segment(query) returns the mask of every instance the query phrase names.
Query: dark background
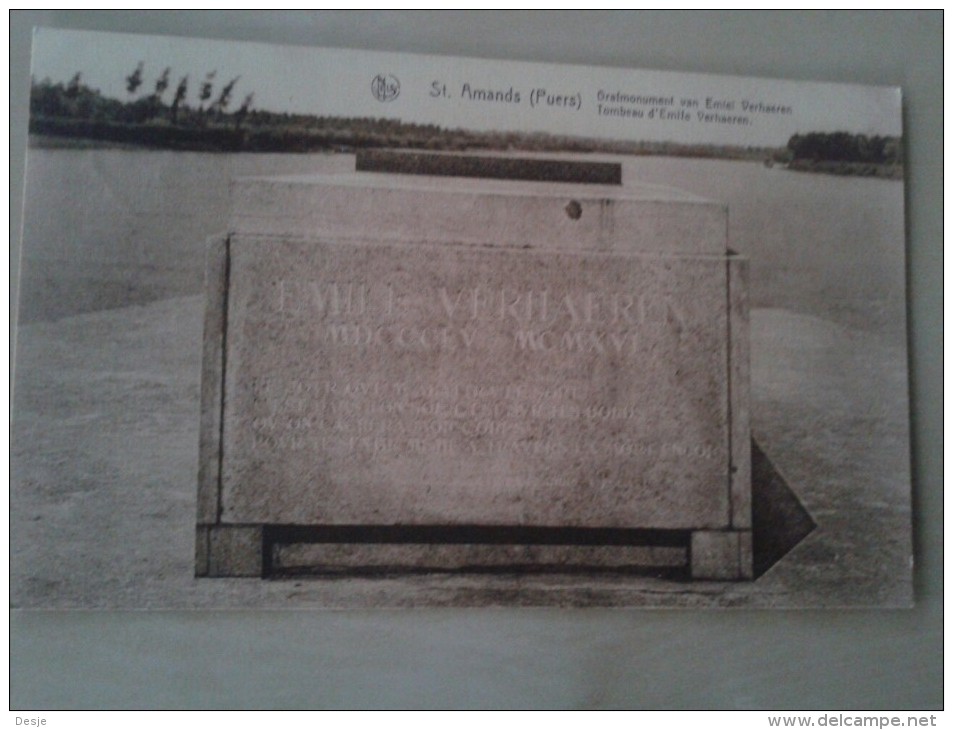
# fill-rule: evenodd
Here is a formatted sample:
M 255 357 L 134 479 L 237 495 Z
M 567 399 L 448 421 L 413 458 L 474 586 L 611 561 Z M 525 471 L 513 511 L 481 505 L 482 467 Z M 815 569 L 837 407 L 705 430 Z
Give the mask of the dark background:
M 18 612 L 11 616 L 11 708 L 362 708 L 896 709 L 942 708 L 942 12 L 933 12 L 346 12 L 246 12 L 24 11 L 11 13 L 11 306 L 16 302 L 16 278 L 28 88 L 29 28 L 36 25 L 439 54 L 900 86 L 904 93 L 907 166 L 909 313 L 917 608 L 909 611 L 793 611 L 447 610 L 319 612 Z

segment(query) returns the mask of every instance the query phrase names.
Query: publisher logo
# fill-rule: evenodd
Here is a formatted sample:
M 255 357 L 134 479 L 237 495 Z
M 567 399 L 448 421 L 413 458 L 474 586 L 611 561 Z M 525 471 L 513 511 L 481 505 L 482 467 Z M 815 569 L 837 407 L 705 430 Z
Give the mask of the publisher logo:
M 400 91 L 400 84 L 398 80 L 395 76 L 388 74 L 379 74 L 372 79 L 371 87 L 372 93 L 377 100 L 383 102 L 388 102 L 396 99 Z

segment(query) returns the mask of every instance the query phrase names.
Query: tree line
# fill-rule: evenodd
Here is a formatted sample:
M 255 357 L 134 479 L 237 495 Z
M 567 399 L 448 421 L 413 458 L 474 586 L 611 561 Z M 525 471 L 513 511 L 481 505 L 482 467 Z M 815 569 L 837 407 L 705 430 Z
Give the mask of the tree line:
M 790 138 L 787 147 L 793 160 L 799 160 L 886 164 L 901 164 L 903 160 L 901 138 L 888 136 L 872 136 L 842 132 L 833 133 L 818 133 L 796 134 Z
M 183 150 L 277 152 L 347 151 L 364 146 L 440 150 L 505 150 L 579 152 L 753 160 L 786 164 L 790 169 L 894 177 L 902 172 L 902 139 L 845 132 L 794 134 L 785 147 L 741 146 L 600 139 L 533 132 L 478 132 L 378 118 L 352 118 L 266 111 L 254 107 L 254 92 L 247 92 L 238 106 L 232 104 L 241 79 L 236 76 L 217 86 L 218 70 L 209 71 L 195 82 L 186 74 L 174 81 L 171 67 L 166 67 L 147 83 L 144 62 L 139 62 L 123 79 L 127 99 L 110 98 L 85 83 L 79 71 L 67 83 L 33 80 L 30 101 L 30 132 L 39 135 Z
M 30 103 L 31 117 L 69 119 L 130 124 L 163 123 L 175 126 L 206 126 L 211 122 L 218 124 L 230 123 L 239 129 L 253 106 L 254 92 L 248 93 L 235 112 L 227 112 L 240 77 L 232 78 L 215 93 L 216 69 L 207 73 L 198 88 L 198 107 L 189 106 L 186 101 L 189 91 L 190 80 L 188 75 L 182 76 L 166 99 L 171 86 L 171 67 L 166 67 L 148 88 L 145 84 L 144 63 L 140 61 L 128 76 L 123 77 L 129 98 L 124 100 L 107 97 L 84 83 L 81 72 L 77 72 L 66 84 L 52 82 L 49 78 L 32 83 Z
M 32 83 L 30 132 L 42 135 L 124 143 L 164 148 L 212 151 L 308 152 L 326 150 L 346 151 L 357 147 L 385 147 L 439 150 L 514 149 L 529 151 L 602 152 L 632 154 L 747 159 L 760 159 L 777 151 L 772 148 L 749 148 L 624 140 L 612 141 L 544 133 L 478 132 L 379 118 L 353 118 L 274 112 L 253 108 L 254 93 L 248 93 L 238 108 L 231 110 L 232 98 L 240 80 L 238 76 L 215 88 L 216 71 L 209 71 L 192 91 L 197 103 L 188 103 L 191 79 L 183 75 L 173 87 L 172 67 L 165 67 L 151 83 L 146 84 L 144 63 L 140 63 L 123 79 L 128 99 L 108 98 L 83 82 L 82 73 L 76 73 L 68 83 L 54 83 L 48 79 Z

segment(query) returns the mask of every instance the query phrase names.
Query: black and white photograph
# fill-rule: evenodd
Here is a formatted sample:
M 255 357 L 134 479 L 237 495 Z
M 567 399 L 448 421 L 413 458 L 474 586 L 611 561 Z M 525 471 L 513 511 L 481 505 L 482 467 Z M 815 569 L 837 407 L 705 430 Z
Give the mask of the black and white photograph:
M 729 710 L 739 726 L 932 725 L 943 706 L 942 247 L 942 11 L 779 11 L 33 10 L 10 12 L 10 237 L 9 702 L 16 724 L 56 724 L 64 710 Z
M 387 608 L 493 606 L 771 608 L 909 607 L 913 599 L 901 90 L 891 88 L 319 49 L 193 39 L 38 29 L 34 34 L 12 425 L 11 600 L 16 608 Z

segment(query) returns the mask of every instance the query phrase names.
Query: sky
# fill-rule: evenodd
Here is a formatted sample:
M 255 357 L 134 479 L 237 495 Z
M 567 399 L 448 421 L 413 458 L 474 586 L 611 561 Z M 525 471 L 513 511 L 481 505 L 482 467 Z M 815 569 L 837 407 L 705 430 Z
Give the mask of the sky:
M 78 71 L 87 85 L 110 97 L 129 99 L 124 80 L 143 61 L 143 84 L 137 94 L 150 93 L 164 68 L 171 67 L 168 101 L 180 77 L 189 75 L 189 104 L 198 105 L 198 88 L 208 72 L 216 71 L 214 97 L 229 80 L 240 76 L 232 95 L 232 110 L 250 93 L 254 93 L 253 108 L 331 116 L 390 118 L 451 128 L 549 133 L 602 138 L 750 146 L 782 146 L 794 133 L 845 131 L 875 135 L 901 135 L 901 101 L 899 89 L 892 88 L 629 70 L 604 67 L 566 66 L 262 44 L 38 28 L 34 37 L 33 78 L 66 82 Z

